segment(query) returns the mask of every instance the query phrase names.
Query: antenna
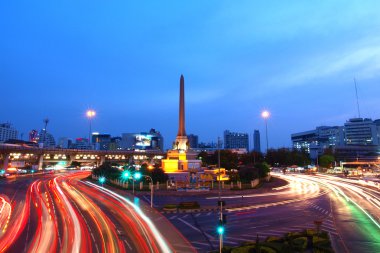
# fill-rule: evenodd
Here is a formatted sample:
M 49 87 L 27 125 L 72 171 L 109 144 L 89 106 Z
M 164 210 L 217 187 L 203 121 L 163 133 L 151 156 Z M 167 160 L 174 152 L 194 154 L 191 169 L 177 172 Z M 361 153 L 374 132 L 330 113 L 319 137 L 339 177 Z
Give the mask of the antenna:
M 49 122 L 49 120 L 50 119 L 46 118 L 42 121 L 45 123 L 45 131 L 47 131 L 47 126 Z
M 358 116 L 359 118 L 361 117 L 359 103 L 358 94 L 357 87 L 356 78 L 354 77 L 355 90 L 356 94 L 357 108 L 358 112 Z

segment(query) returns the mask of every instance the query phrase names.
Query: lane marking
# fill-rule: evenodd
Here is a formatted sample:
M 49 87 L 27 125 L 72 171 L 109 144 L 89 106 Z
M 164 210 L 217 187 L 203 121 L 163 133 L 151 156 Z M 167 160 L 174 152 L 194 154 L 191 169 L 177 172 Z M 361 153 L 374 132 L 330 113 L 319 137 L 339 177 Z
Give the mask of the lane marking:
M 189 223 L 180 218 L 177 219 L 191 228 L 199 232 L 200 233 L 202 233 L 202 231 Z M 214 237 L 205 232 L 204 233 L 208 238 L 213 239 Z

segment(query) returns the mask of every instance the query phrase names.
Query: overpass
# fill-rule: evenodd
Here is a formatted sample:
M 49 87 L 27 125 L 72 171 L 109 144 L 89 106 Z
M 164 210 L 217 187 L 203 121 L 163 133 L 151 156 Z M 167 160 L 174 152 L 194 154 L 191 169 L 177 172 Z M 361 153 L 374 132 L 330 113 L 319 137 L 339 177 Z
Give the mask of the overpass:
M 105 162 L 112 162 L 129 163 L 133 161 L 141 162 L 144 161 L 157 161 L 162 159 L 165 155 L 164 151 L 156 150 L 90 150 L 70 149 L 48 148 L 41 148 L 24 145 L 4 144 L 0 144 L 0 159 L 2 162 L 2 166 L 5 170 L 8 167 L 9 162 L 16 161 L 23 161 L 31 163 L 38 164 L 38 169 L 42 169 L 43 163 L 57 163 L 64 160 L 67 164 L 71 164 L 74 161 L 92 163 L 99 165 Z

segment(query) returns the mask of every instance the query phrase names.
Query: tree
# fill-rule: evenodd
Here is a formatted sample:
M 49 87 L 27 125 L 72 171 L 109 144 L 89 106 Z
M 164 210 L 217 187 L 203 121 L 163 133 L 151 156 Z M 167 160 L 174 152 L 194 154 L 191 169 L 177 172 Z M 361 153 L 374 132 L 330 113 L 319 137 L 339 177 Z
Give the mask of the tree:
M 250 166 L 243 166 L 239 168 L 238 172 L 239 178 L 240 176 L 241 181 L 245 182 L 249 182 L 253 180 L 253 179 L 257 177 L 257 172 L 256 172 L 254 167 Z
M 321 167 L 328 168 L 332 167 L 332 163 L 333 164 L 335 160 L 334 156 L 330 155 L 322 155 L 319 159 L 319 164 Z
M 255 164 L 255 169 L 257 169 L 257 175 L 259 178 L 263 178 L 267 176 L 270 170 L 270 166 L 265 162 L 261 162 L 263 163 L 259 163 Z
M 162 183 L 167 181 L 168 179 L 168 175 L 160 168 L 154 168 L 151 172 L 151 176 L 153 180 L 154 183 L 158 182 Z

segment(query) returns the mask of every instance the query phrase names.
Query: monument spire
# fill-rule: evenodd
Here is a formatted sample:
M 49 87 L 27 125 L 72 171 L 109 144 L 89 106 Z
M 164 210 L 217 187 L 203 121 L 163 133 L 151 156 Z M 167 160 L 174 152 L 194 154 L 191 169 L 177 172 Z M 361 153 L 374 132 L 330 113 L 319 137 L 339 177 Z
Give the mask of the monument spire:
M 181 75 L 180 80 L 180 89 L 179 108 L 179 127 L 177 136 L 186 136 L 185 125 L 185 103 L 184 98 L 185 100 L 184 93 L 184 79 L 183 75 Z

